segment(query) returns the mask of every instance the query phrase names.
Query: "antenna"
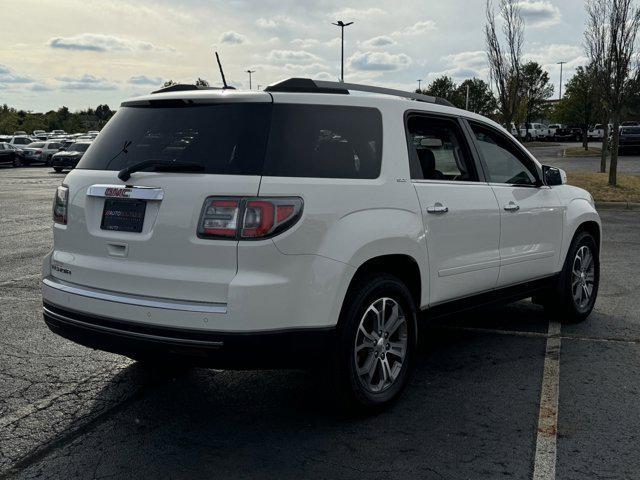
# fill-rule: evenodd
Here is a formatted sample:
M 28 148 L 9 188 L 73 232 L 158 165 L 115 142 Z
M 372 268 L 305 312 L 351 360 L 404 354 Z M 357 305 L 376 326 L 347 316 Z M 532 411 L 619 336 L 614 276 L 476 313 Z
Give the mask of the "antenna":
M 216 58 L 219 68 L 222 79 L 224 89 L 233 89 L 233 87 L 229 87 L 226 82 L 225 76 L 223 70 L 219 56 L 217 50 L 215 53 Z

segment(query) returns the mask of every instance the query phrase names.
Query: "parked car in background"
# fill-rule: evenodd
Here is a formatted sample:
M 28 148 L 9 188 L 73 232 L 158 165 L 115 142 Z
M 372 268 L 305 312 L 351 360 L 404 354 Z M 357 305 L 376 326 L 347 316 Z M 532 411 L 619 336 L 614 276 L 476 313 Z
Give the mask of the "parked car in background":
M 632 152 L 640 150 L 640 126 L 626 126 L 620 128 L 619 139 L 618 153 L 623 154 Z
M 555 133 L 553 135 L 553 140 L 564 141 L 581 141 L 583 136 L 582 128 L 578 126 L 564 126 L 555 129 Z
M 588 138 L 592 140 L 599 140 L 603 139 L 604 135 L 604 124 L 596 124 L 589 129 L 587 133 Z M 610 123 L 608 126 L 608 131 L 611 132 L 612 126 Z
M 520 136 L 526 140 L 524 141 L 541 140 L 545 140 L 550 138 L 550 132 L 549 128 L 545 125 L 540 123 L 526 123 L 520 127 Z
M 563 126 L 562 124 L 549 124 L 548 127 L 549 131 L 549 135 L 551 139 L 553 139 L 557 130 L 564 127 Z
M 33 136 L 36 137 L 42 136 L 46 136 L 46 132 L 43 130 L 34 130 L 33 132 Z
M 0 145 L 0 163 L 5 164 L 10 164 L 16 167 L 21 166 L 23 161 L 23 155 L 21 150 L 3 141 Z
M 63 170 L 75 168 L 77 164 L 87 150 L 91 143 L 90 141 L 79 141 L 72 144 L 63 151 L 54 154 L 51 160 L 50 164 L 56 172 L 60 172 Z
M 52 140 L 53 141 L 35 142 L 30 144 L 23 148 L 26 163 L 43 163 L 48 166 L 52 157 L 52 156 L 62 148 L 62 143 Z
M 13 136 L 28 136 L 26 131 L 15 131 L 14 133 L 13 131 Z
M 57 130 L 53 130 L 51 131 L 51 135 L 66 135 L 66 132 L 63 130 L 59 129 Z
M 21 147 L 25 146 L 31 143 L 33 143 L 33 139 L 31 137 L 27 136 L 13 136 L 8 143 Z
M 99 133 L 99 131 L 91 130 L 93 131 L 88 131 L 87 133 L 88 135 L 97 136 Z
M 623 121 L 625 122 L 621 122 L 620 126 L 622 127 L 633 126 L 640 126 L 640 122 L 636 121 Z

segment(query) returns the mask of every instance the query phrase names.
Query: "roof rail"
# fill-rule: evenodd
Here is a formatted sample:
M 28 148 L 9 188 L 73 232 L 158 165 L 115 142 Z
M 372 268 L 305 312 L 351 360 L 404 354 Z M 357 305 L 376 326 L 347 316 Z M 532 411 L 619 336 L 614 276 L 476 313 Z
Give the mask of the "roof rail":
M 382 94 L 400 97 L 428 103 L 433 103 L 448 106 L 453 106 L 450 102 L 442 98 L 411 92 L 374 86 L 349 83 L 315 80 L 304 78 L 290 78 L 280 82 L 270 85 L 263 90 L 267 92 L 285 92 L 318 93 L 349 94 L 349 90 L 353 91 Z
M 155 91 L 151 92 L 152 94 L 170 92 L 180 91 L 199 90 L 223 90 L 226 88 L 216 87 L 209 87 L 191 84 L 174 84 L 162 88 Z M 228 87 L 225 89 L 234 89 L 234 87 Z

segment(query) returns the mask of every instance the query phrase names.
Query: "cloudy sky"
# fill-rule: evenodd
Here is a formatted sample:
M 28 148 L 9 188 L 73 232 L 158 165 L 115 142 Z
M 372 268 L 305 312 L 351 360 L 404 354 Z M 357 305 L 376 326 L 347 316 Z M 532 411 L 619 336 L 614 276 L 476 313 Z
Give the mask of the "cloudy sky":
M 28 110 L 41 111 L 65 105 L 74 110 L 103 103 L 115 107 L 125 98 L 151 91 L 167 79 L 192 83 L 198 76 L 218 85 L 219 78 L 212 51 L 217 48 L 222 58 L 228 83 L 240 88 L 248 88 L 247 69 L 255 70 L 252 87 L 263 86 L 286 77 L 299 76 L 333 80 L 338 78 L 340 66 L 339 29 L 330 23 L 338 19 L 356 22 L 345 30 L 345 80 L 410 89 L 416 88 L 418 78 L 428 81 L 444 73 L 459 81 L 473 76 L 488 77 L 484 51 L 485 0 L 448 0 L 358 1 L 318 0 L 310 1 L 276 0 L 128 0 L 2 0 L 0 37 L 0 102 Z M 521 0 L 520 5 L 526 23 L 525 50 L 527 58 L 541 62 L 550 73 L 557 89 L 559 73 L 558 61 L 566 61 L 564 79 L 570 77 L 575 67 L 586 63 L 581 45 L 585 18 L 583 0 Z

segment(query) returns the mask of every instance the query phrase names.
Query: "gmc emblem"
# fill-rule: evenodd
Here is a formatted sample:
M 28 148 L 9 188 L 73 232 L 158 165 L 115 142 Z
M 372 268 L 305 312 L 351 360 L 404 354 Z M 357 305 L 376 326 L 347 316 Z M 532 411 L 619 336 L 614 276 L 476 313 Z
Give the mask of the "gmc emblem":
M 130 197 L 131 189 L 125 188 L 118 188 L 110 187 L 105 189 L 105 197 L 127 198 Z

